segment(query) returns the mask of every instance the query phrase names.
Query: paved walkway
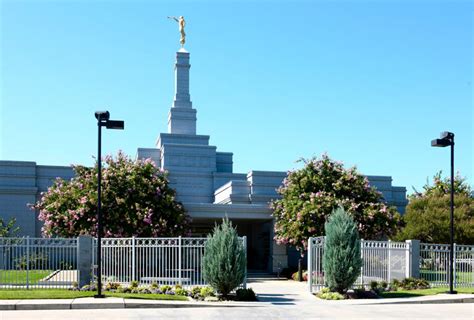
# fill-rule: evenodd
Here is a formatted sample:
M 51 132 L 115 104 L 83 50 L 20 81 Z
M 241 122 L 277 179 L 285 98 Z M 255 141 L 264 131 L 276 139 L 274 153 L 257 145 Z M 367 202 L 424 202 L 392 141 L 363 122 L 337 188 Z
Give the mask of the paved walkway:
M 308 292 L 307 282 L 290 281 L 285 279 L 280 280 L 263 278 L 261 279 L 249 279 L 248 282 L 247 287 L 252 289 L 257 293 L 259 301 L 266 302 L 276 305 L 300 305 L 311 304 L 315 302 L 315 297 Z
M 77 279 L 77 270 L 56 270 L 46 277 L 40 280 L 39 279 L 38 285 L 71 285 L 71 283 L 75 280 L 73 279 Z

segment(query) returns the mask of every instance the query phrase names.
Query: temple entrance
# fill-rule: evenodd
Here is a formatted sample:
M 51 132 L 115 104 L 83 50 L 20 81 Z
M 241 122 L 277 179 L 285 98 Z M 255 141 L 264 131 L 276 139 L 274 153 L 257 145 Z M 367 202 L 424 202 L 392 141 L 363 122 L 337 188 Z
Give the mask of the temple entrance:
M 272 221 L 252 220 L 237 220 L 233 219 L 232 224 L 237 228 L 238 236 L 247 236 L 247 269 L 248 273 L 270 273 L 272 270 L 271 252 L 272 248 L 272 229 L 271 231 Z M 194 220 L 192 224 L 192 236 L 206 236 L 213 231 L 212 230 L 216 222 L 220 224 L 220 220 Z

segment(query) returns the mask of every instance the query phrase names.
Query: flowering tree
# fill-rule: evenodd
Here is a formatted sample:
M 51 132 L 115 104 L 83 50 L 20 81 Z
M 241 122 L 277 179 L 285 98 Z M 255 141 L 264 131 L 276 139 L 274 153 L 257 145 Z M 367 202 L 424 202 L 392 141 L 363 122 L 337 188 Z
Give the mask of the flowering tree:
M 400 223 L 400 216 L 394 207 L 389 207 L 384 201 L 381 193 L 370 186 L 368 179 L 359 173 L 355 167 L 345 169 L 342 163 L 331 160 L 326 154 L 319 159 L 315 158 L 308 160 L 303 159 L 304 167 L 298 170 L 290 171 L 283 182 L 283 186 L 278 189 L 281 199 L 272 202 L 273 215 L 275 219 L 275 239 L 278 243 L 289 244 L 297 247 L 301 251 L 307 249 L 307 241 L 309 237 L 320 236 L 324 235 L 324 225 L 333 210 L 340 206 L 352 217 L 357 224 L 359 233 L 363 239 L 377 239 L 390 236 L 396 232 Z
M 189 219 L 182 205 L 175 200 L 175 191 L 169 187 L 166 172 L 156 167 L 151 159 L 133 161 L 120 151 L 116 158 L 109 156 L 105 157 L 105 165 L 102 170 L 102 196 L 103 234 L 108 237 L 120 237 L 139 236 L 143 237 L 172 236 L 184 234 L 189 231 Z M 97 164 L 93 169 L 82 166 L 73 166 L 76 176 L 69 181 L 58 178 L 48 190 L 32 208 L 39 210 L 39 219 L 44 222 L 42 231 L 45 236 L 58 236 L 69 237 L 86 234 L 97 236 L 97 170 Z

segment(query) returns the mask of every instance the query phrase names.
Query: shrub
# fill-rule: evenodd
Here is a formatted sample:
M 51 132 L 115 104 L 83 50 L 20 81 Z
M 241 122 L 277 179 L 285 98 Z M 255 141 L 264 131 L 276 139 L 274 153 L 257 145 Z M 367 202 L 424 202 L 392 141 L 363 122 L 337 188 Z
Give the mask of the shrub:
M 118 293 L 131 293 L 131 291 L 130 287 L 119 287 L 117 290 Z
M 152 292 L 149 288 L 143 287 L 142 288 L 138 288 L 139 293 L 144 294 L 151 294 Z
M 360 251 L 360 242 L 357 227 L 353 220 L 342 208 L 338 208 L 333 213 L 325 225 L 326 238 L 324 246 L 323 265 L 327 284 L 330 290 L 341 293 L 345 293 L 350 286 L 355 282 L 360 273 L 362 262 Z
M 193 299 L 197 299 L 200 298 L 201 288 L 202 287 L 193 287 L 190 292 L 190 294 Z
M 369 282 L 370 291 L 371 291 L 378 296 L 379 295 L 383 292 L 386 291 L 388 291 L 388 285 L 386 281 L 384 281 L 378 282 L 374 280 Z M 362 297 L 364 289 L 363 288 L 357 291 L 359 297 Z M 368 293 L 369 295 L 371 294 L 369 293 Z
M 328 288 L 323 288 L 317 295 L 319 298 L 327 300 L 343 300 L 344 298 L 345 297 L 341 294 L 337 292 L 333 292 Z
M 182 288 L 176 288 L 175 290 L 175 294 L 181 296 L 186 296 L 188 295 L 188 291 Z
M 255 293 L 252 288 L 248 288 L 246 289 L 240 289 L 236 290 L 236 300 L 239 301 L 257 301 L 257 298 Z
M 168 291 L 171 291 L 172 289 L 172 287 L 168 285 L 162 285 L 160 288 L 160 290 L 164 293 Z
M 391 283 L 390 284 L 390 290 L 395 291 L 397 291 L 400 286 L 400 281 L 397 279 L 393 279 Z
M 97 288 L 96 284 L 93 284 L 89 285 L 85 285 L 79 290 L 82 291 L 96 291 L 97 289 Z
M 105 289 L 106 291 L 117 290 L 121 287 L 121 284 L 116 282 L 109 282 L 108 284 L 107 282 Z
M 11 218 L 8 222 L 4 222 L 4 221 L 1 217 L 0 220 L 0 237 L 16 237 L 20 229 L 18 229 L 20 228 L 15 226 L 16 220 L 15 218 Z
M 203 297 L 215 296 L 214 289 L 211 287 L 202 287 L 200 290 L 200 296 Z
M 371 290 L 376 290 L 378 287 L 378 282 L 374 280 L 372 280 L 371 282 L 370 280 L 369 286 Z
M 221 225 L 216 225 L 212 235 L 208 236 L 202 260 L 202 270 L 204 280 L 220 294 L 225 297 L 233 290 L 239 286 L 243 281 L 245 276 L 246 260 L 245 250 L 243 244 L 238 237 L 236 229 L 232 225 L 228 218 L 224 218 Z
M 377 291 L 365 290 L 365 288 L 357 288 L 355 289 L 354 290 L 354 294 L 353 298 L 360 299 L 375 299 L 379 298 L 379 293 L 375 292 Z M 352 295 L 349 293 L 347 293 L 348 297 L 352 299 Z
M 139 282 L 137 281 L 131 281 L 130 283 L 130 287 L 131 289 L 138 288 Z
M 404 278 L 400 283 L 400 287 L 407 290 L 427 289 L 430 288 L 429 282 L 424 279 L 410 278 Z
M 308 279 L 308 274 L 306 270 L 303 270 L 302 275 L 303 281 L 307 281 Z M 298 281 L 298 271 L 293 273 L 291 278 L 295 281 Z
M 150 292 L 154 294 L 164 294 L 160 289 L 156 288 L 154 289 L 150 289 Z
M 156 282 L 152 282 L 150 286 L 150 289 L 158 289 L 159 287 L 158 283 Z

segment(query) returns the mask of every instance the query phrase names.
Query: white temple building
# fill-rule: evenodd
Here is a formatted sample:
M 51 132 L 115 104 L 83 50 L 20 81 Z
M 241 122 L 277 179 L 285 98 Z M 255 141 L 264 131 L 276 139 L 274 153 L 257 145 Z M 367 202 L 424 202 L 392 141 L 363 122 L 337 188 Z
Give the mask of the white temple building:
M 152 158 L 158 166 L 168 171 L 171 187 L 176 188 L 178 200 L 182 202 L 192 220 L 193 231 L 195 235 L 206 235 L 213 227 L 216 221 L 220 221 L 224 216 L 228 216 L 237 227 L 239 234 L 247 236 L 248 268 L 249 272 L 274 272 L 279 268 L 287 266 L 293 251 L 284 246 L 278 245 L 273 241 L 273 220 L 269 206 L 270 201 L 278 197 L 276 190 L 281 184 L 287 172 L 261 171 L 251 171 L 247 173 L 233 173 L 233 153 L 218 151 L 216 146 L 209 145 L 209 136 L 200 134 L 196 132 L 197 112 L 193 107 L 190 95 L 190 53 L 182 49 L 176 53 L 175 72 L 175 94 L 173 103 L 168 115 L 168 132 L 160 134 L 156 141 L 156 148 L 137 148 L 137 158 Z M 70 166 L 58 166 L 38 165 L 34 162 L 0 160 L 0 217 L 7 221 L 15 216 L 22 235 L 40 236 L 41 225 L 36 213 L 27 207 L 27 203 L 33 203 L 38 199 L 41 192 L 46 191 L 56 177 L 71 178 L 74 174 Z M 403 213 L 407 204 L 405 187 L 392 186 L 392 178 L 388 176 L 368 176 L 370 183 L 381 192 L 388 204 L 396 206 L 399 212 Z

